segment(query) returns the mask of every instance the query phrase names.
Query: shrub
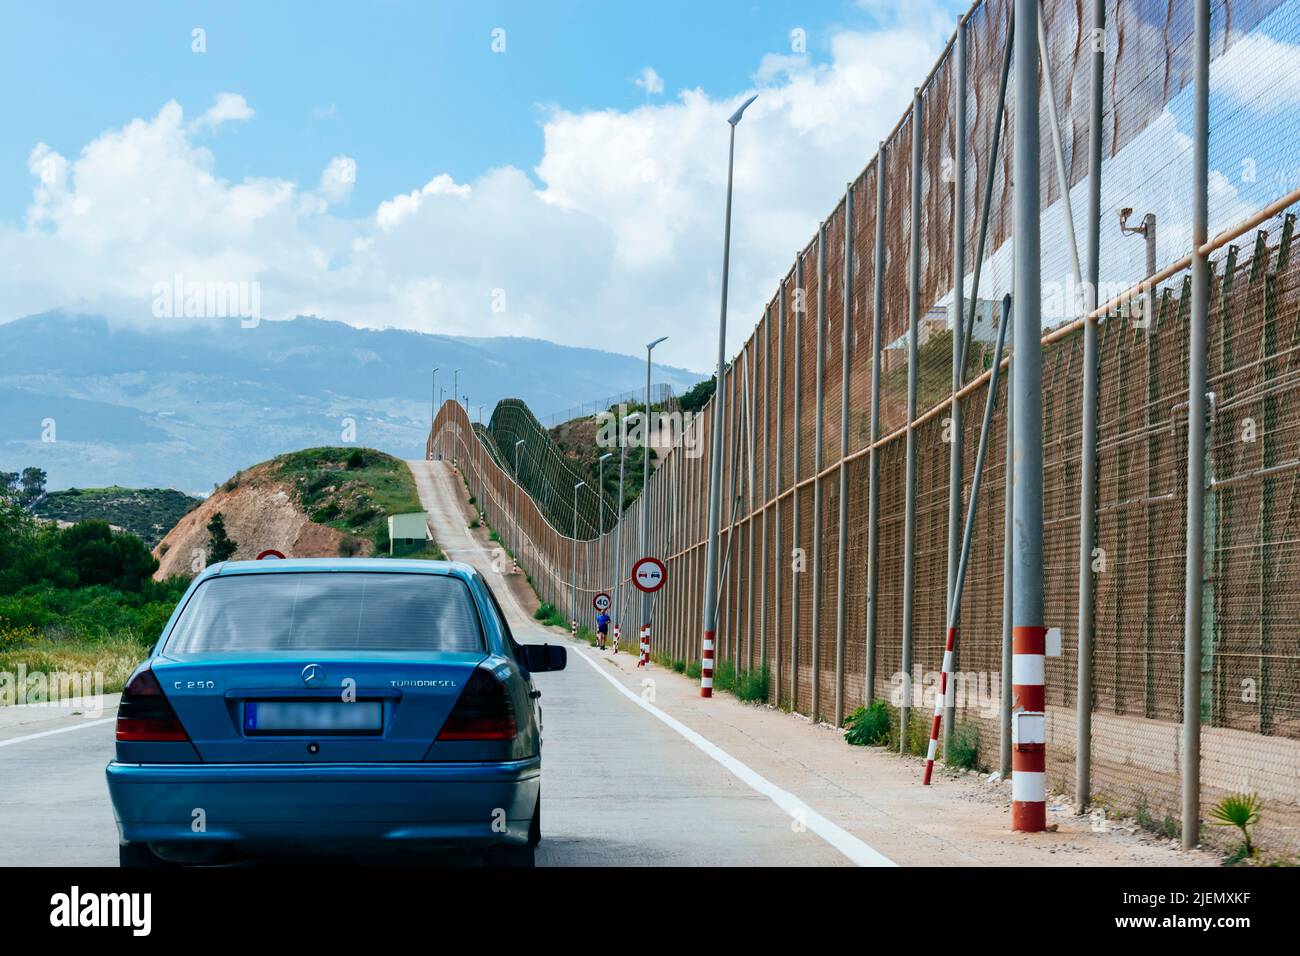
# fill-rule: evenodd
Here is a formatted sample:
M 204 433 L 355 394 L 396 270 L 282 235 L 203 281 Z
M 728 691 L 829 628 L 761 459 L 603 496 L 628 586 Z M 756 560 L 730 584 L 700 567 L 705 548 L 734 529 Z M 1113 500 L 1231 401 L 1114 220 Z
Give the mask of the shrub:
M 360 450 L 356 450 L 351 453 L 347 460 L 346 465 L 347 470 L 358 470 L 366 467 L 366 461 L 364 456 Z
M 672 660 L 671 667 L 674 672 L 681 674 L 685 672 L 687 666 L 685 661 L 680 659 Z
M 882 746 L 888 744 L 890 740 L 894 718 L 889 706 L 884 700 L 873 700 L 867 707 L 860 706 L 845 718 L 844 725 L 846 729 L 845 739 L 850 745 L 861 746 Z
M 738 699 L 749 702 L 756 701 L 767 701 L 769 693 L 770 674 L 766 665 L 759 668 L 741 672 L 737 678 L 734 692 Z
M 702 671 L 700 660 L 692 660 L 687 664 L 685 673 L 688 678 L 695 679 L 699 679 Z

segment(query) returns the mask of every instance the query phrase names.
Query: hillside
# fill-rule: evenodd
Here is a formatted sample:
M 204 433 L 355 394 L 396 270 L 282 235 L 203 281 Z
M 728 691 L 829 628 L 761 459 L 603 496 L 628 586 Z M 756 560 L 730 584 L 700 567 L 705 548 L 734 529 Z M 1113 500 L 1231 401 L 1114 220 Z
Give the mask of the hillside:
M 134 489 L 115 486 L 106 488 L 67 489 L 47 493 L 32 510 L 37 517 L 74 523 L 89 518 L 101 519 L 140 537 L 150 549 L 157 545 L 166 531 L 174 526 L 183 516 L 200 503 L 201 499 L 170 489 Z
M 318 447 L 286 454 L 237 473 L 179 521 L 153 551 L 161 566 L 155 577 L 191 573 L 205 561 L 209 538 L 208 524 L 216 513 L 222 513 L 227 535 L 237 546 L 232 559 L 251 559 L 264 549 L 275 549 L 293 557 L 362 556 L 387 553 L 387 515 L 422 510 L 411 473 L 403 461 L 369 448 Z

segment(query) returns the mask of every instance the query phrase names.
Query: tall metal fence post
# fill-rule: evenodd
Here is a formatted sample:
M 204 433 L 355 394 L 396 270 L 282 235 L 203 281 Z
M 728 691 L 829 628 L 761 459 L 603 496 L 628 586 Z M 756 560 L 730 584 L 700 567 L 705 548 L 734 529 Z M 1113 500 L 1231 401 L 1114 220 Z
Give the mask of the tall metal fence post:
M 782 653 L 781 631 L 782 627 L 782 584 L 785 578 L 782 566 L 784 560 L 782 546 L 781 497 L 783 481 L 785 367 L 784 356 L 785 327 L 787 315 L 786 298 L 786 279 L 782 278 L 778 297 L 777 348 L 776 439 L 774 461 L 775 486 L 773 560 L 774 581 L 773 636 L 773 668 L 774 704 L 781 706 Z
M 961 400 L 957 395 L 963 384 L 965 351 L 963 339 L 966 218 L 965 211 L 967 71 L 966 48 L 966 20 L 964 16 L 958 18 L 954 49 L 954 121 L 955 129 L 953 211 L 952 395 L 950 414 L 951 439 L 949 443 L 950 458 L 947 563 L 947 620 L 955 620 L 953 608 L 962 532 L 963 418 Z M 947 762 L 955 719 L 955 681 L 950 681 L 947 686 L 943 711 L 943 754 Z M 958 647 L 954 639 L 952 669 L 955 674 Z
M 760 668 L 767 668 L 767 612 L 769 489 L 770 429 L 771 311 L 770 305 L 765 309 L 763 321 L 763 371 L 762 480 L 760 501 L 762 506 L 760 548 L 760 593 L 762 597 L 759 607 L 759 654 Z
M 1199 843 L 1200 815 L 1200 756 L 1202 617 L 1206 420 L 1206 402 L 1209 275 L 1208 255 L 1204 251 L 1208 234 L 1209 60 L 1210 22 L 1209 0 L 1196 0 L 1194 34 L 1195 87 L 1193 108 L 1192 285 L 1188 363 L 1188 446 L 1182 764 L 1182 848 L 1192 849 Z
M 866 619 L 866 640 L 864 670 L 864 703 L 869 704 L 875 699 L 878 593 L 879 467 L 877 445 L 880 430 L 881 354 L 883 332 L 884 270 L 886 257 L 885 234 L 887 163 L 887 147 L 882 141 L 877 151 L 875 228 L 873 258 L 873 275 L 871 395 L 868 475 L 868 553 Z
M 812 548 L 811 687 L 810 716 L 815 723 L 820 717 L 820 667 L 822 575 L 822 523 L 823 495 L 821 473 L 823 462 L 825 343 L 826 334 L 825 297 L 826 274 L 825 257 L 826 224 L 823 220 L 818 229 L 816 320 L 815 340 L 816 354 L 814 400 L 814 429 L 812 535 Z
M 796 282 L 792 336 L 794 351 L 794 376 L 792 398 L 793 406 L 791 508 L 792 521 L 790 550 L 791 588 L 791 691 L 790 698 L 792 711 L 798 711 L 799 659 L 799 629 L 800 603 L 798 572 L 793 557 L 800 544 L 800 515 L 798 486 L 800 465 L 802 376 L 801 372 L 802 318 L 806 304 L 804 284 L 804 254 L 800 252 L 796 261 Z
M 1013 558 L 1013 691 L 1018 708 L 1012 716 L 1012 829 L 1034 833 L 1045 829 L 1045 640 L 1043 594 L 1043 471 L 1041 381 L 1041 287 L 1039 57 L 1037 34 L 1040 0 L 1015 0 L 1016 33 L 1014 41 L 1015 95 L 1013 220 L 1014 224 L 1013 279 L 1015 316 L 1014 439 L 1015 496 L 1013 506 L 1016 545 Z
M 912 676 L 916 525 L 916 428 L 919 364 L 920 278 L 922 191 L 922 123 L 923 103 L 919 87 L 914 93 L 911 120 L 912 124 L 911 201 L 908 292 L 909 307 L 908 348 L 908 379 L 906 451 L 903 591 L 901 668 L 903 673 L 903 691 L 900 707 L 900 751 L 907 753 L 913 687 Z
M 1015 362 L 1013 357 L 1008 363 L 1006 381 L 1004 476 L 1003 592 L 1002 597 L 1002 633 L 1000 671 L 999 744 L 999 769 L 1002 779 L 1009 779 L 1012 772 L 1012 744 L 1011 713 L 1013 704 L 1012 683 L 1013 678 L 1012 623 L 1013 617 L 1012 556 L 1014 548 L 1014 382 Z
M 1096 532 L 1096 462 L 1098 435 L 1098 400 L 1099 382 L 1097 320 L 1084 318 L 1083 397 L 1081 428 L 1079 579 L 1078 592 L 1078 654 L 1077 665 L 1075 801 L 1077 813 L 1083 814 L 1092 800 L 1090 783 L 1094 599 L 1094 586 L 1092 566 Z M 1086 317 L 1098 307 L 1101 197 L 1103 88 L 1105 52 L 1105 0 L 1093 0 L 1092 55 L 1090 66 L 1089 173 L 1086 251 L 1087 263 L 1084 310 Z
M 846 463 L 849 446 L 849 395 L 851 378 L 853 247 L 853 183 L 846 185 L 844 225 L 844 264 L 842 294 L 841 390 L 837 546 L 835 658 L 836 685 L 835 689 L 834 722 L 837 727 L 844 722 L 844 677 L 846 610 L 847 539 L 848 531 L 848 467 Z

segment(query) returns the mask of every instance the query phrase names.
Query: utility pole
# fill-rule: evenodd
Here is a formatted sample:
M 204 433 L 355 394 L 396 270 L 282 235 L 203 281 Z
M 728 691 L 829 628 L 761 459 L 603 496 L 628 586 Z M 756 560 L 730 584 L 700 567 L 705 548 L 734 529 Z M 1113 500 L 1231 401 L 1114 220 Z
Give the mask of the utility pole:
M 705 588 L 702 625 L 703 635 L 701 681 L 701 697 L 710 698 L 712 694 L 714 650 L 718 612 L 718 571 L 721 498 L 722 436 L 726 347 L 727 304 L 734 164 L 735 130 L 746 109 L 756 99 L 756 95 L 746 100 L 728 119 L 729 129 L 728 171 L 724 227 L 724 240 L 718 354 L 713 405 L 708 504 L 708 519 L 705 570 Z
M 1045 829 L 1045 641 L 1043 587 L 1043 452 L 1042 448 L 1040 162 L 1038 17 L 1041 0 L 1015 0 L 1014 13 L 1016 24 L 1013 53 L 1015 72 L 1013 287 L 1017 316 L 1014 326 L 1014 480 L 1013 629 L 1012 800 L 1012 830 L 1034 832 Z
M 580 481 L 574 484 L 573 495 L 573 508 L 572 549 L 572 592 L 571 611 L 572 633 L 576 638 L 577 628 L 577 545 L 578 510 L 578 491 L 586 485 L 585 481 Z
M 650 422 L 652 353 L 654 347 L 666 340 L 668 336 L 662 336 L 648 343 L 646 347 L 647 356 L 646 371 L 645 404 L 642 433 L 643 467 L 643 480 L 640 498 L 640 543 L 641 557 L 648 557 L 650 544 L 649 533 L 649 504 L 648 497 L 650 473 Z M 643 592 L 641 604 L 642 612 L 642 643 L 648 647 L 650 639 L 652 594 Z
M 1210 283 L 1208 255 L 1204 250 L 1208 236 L 1209 63 L 1210 25 L 1209 0 L 1195 0 L 1194 51 L 1195 67 L 1192 223 L 1192 295 L 1188 360 L 1188 443 L 1184 643 L 1182 773 L 1182 847 L 1189 850 L 1199 844 L 1202 628 L 1204 572 L 1204 521 L 1208 310 Z

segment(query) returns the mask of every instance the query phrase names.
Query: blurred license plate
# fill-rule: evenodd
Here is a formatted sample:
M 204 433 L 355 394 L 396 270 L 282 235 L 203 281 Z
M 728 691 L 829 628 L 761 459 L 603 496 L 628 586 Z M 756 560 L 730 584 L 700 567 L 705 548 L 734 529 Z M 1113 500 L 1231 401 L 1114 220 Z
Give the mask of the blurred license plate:
M 244 732 L 249 735 L 264 734 L 379 734 L 382 729 L 382 701 L 359 701 L 348 703 L 337 701 L 247 701 L 244 706 Z

